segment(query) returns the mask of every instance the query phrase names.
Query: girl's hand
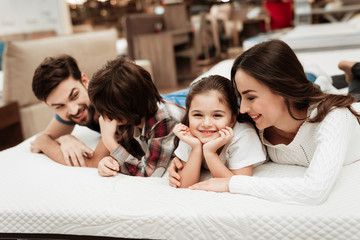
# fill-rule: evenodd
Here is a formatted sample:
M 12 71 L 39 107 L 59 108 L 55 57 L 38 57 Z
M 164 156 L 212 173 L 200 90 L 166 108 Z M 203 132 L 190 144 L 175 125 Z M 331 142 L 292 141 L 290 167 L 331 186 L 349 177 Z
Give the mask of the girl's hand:
M 200 140 L 193 136 L 187 126 L 181 123 L 179 123 L 174 127 L 173 131 L 176 136 L 182 141 L 186 143 L 192 147 L 193 149 L 197 146 L 200 146 L 201 144 Z
M 229 192 L 229 186 L 230 178 L 211 178 L 211 179 L 201 182 L 195 184 L 189 187 L 189 189 L 194 190 L 201 190 L 219 192 Z
M 205 155 L 205 152 L 211 152 L 215 153 L 219 148 L 223 146 L 227 143 L 232 139 L 234 135 L 233 130 L 231 127 L 226 126 L 224 129 L 219 130 L 220 137 L 219 135 L 219 137 L 204 144 L 203 149 Z
M 119 163 L 111 157 L 110 156 L 106 156 L 108 157 L 105 157 L 99 162 L 98 167 L 98 171 L 99 175 L 104 177 L 115 176 L 119 170 Z

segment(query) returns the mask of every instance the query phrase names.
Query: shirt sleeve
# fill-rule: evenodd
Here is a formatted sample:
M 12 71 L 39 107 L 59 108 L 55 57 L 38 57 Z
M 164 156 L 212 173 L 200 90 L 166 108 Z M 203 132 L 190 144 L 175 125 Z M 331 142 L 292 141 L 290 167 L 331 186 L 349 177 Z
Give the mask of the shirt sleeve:
M 352 128 L 358 124 L 355 118 L 348 109 L 337 109 L 330 112 L 318 126 L 315 132 L 315 142 L 313 143 L 316 147 L 313 157 L 308 168 L 303 177 L 286 178 L 252 177 L 239 175 L 231 177 L 229 188 L 231 193 L 238 193 L 250 195 L 270 200 L 295 204 L 306 204 L 313 205 L 321 203 L 326 200 L 336 180 L 343 165 L 350 139 Z
M 173 155 L 174 147 L 174 140 L 175 136 L 172 131 L 173 128 L 177 122 L 171 119 L 164 119 L 157 124 L 151 131 L 149 140 L 148 141 L 148 148 L 144 156 L 140 159 L 137 158 L 128 153 L 122 146 L 118 146 L 111 154 L 112 157 L 118 161 L 120 166 L 121 172 L 127 174 L 135 176 L 142 176 L 146 177 L 153 176 L 159 177 L 164 174 L 169 163 Z
M 59 115 L 55 114 L 55 119 L 60 122 L 64 124 L 72 126 L 76 124 L 73 122 L 66 121 L 62 119 L 61 119 Z
M 184 142 L 180 140 L 178 145 L 174 153 L 176 157 L 177 157 L 181 160 L 185 162 L 187 162 L 188 159 L 190 155 L 192 149 L 189 145 Z
M 235 137 L 229 146 L 227 151 L 228 167 L 231 170 L 235 170 L 239 169 L 256 164 L 263 163 L 266 159 L 266 155 L 264 147 L 259 138 L 257 133 L 256 133 L 255 129 L 247 128 L 240 132 L 235 133 Z

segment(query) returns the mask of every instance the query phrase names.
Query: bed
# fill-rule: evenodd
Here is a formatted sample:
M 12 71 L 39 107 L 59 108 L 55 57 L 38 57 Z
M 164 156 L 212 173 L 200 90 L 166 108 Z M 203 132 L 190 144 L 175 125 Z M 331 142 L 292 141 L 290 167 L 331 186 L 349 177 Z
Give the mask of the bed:
M 298 239 L 310 240 L 315 239 L 345 239 L 360 239 L 360 161 L 344 167 L 336 184 L 326 202 L 317 206 L 306 206 L 277 203 L 244 195 L 170 188 L 167 175 L 162 178 L 145 178 L 122 175 L 108 178 L 100 177 L 95 168 L 80 168 L 63 166 L 52 161 L 42 154 L 30 153 L 29 146 L 34 136 L 14 147 L 0 152 L 0 239 L 12 237 L 29 239 L 34 238 L 43 238 L 80 239 L 104 237 L 127 239 L 275 239 L 283 240 Z M 360 48 L 350 51 L 318 53 L 298 55 L 302 61 L 319 60 L 319 65 L 332 75 L 340 73 L 334 67 L 339 59 L 359 56 Z M 258 176 L 300 176 L 304 174 L 305 168 L 297 166 L 280 165 L 273 163 L 267 163 L 256 168 L 254 174 Z M 77 126 L 73 134 L 93 149 L 100 138 L 99 134 L 83 127 Z M 200 77 L 211 74 L 219 74 L 228 77 L 233 60 L 229 59 L 221 62 Z M 204 172 L 201 179 L 209 178 L 209 172 Z
M 262 41 L 269 39 L 281 39 L 287 43 L 296 51 L 318 51 L 319 49 L 348 48 L 360 47 L 360 16 L 344 22 L 328 23 L 309 25 L 300 25 L 295 27 L 295 28 L 276 31 L 263 34 L 248 39 L 244 41 L 243 46 L 245 50 Z

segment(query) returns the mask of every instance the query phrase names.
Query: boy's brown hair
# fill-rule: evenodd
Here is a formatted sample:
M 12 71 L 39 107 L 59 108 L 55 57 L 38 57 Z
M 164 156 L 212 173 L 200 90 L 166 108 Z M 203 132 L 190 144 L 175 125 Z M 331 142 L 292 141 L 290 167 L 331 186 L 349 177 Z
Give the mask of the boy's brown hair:
M 150 74 L 143 68 L 137 65 L 132 61 L 123 57 L 119 57 L 110 61 L 94 74 L 89 84 L 88 91 L 90 100 L 101 116 L 106 116 L 110 119 L 114 119 L 121 122 L 125 121 L 129 125 L 139 125 L 143 117 L 147 118 L 155 114 L 158 109 L 157 103 L 162 99 L 156 87 L 153 82 Z

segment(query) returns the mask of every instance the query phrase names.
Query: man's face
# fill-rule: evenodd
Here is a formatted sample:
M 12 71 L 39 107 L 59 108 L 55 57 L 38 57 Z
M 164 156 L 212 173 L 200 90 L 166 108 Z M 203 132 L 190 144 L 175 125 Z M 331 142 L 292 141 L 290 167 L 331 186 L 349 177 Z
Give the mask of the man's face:
M 70 121 L 76 123 L 80 125 L 85 125 L 89 124 L 92 120 L 93 114 L 93 107 L 91 106 L 87 91 L 88 83 L 87 77 L 83 73 L 81 81 L 76 80 L 71 77 L 62 81 L 49 95 L 46 100 L 46 104 L 53 109 L 60 118 L 66 121 Z

